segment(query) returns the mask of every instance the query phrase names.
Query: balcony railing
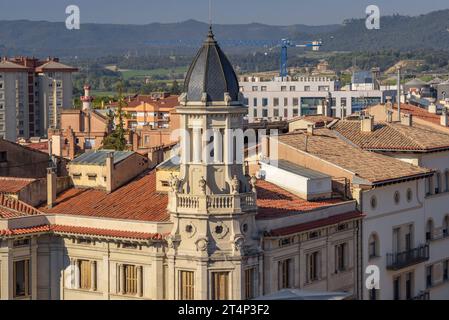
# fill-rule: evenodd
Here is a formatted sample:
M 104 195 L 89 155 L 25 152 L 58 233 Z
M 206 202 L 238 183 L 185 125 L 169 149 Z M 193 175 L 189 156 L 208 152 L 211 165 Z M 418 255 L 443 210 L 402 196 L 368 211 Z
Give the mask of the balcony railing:
M 430 293 L 427 291 L 421 291 L 418 295 L 412 298 L 412 300 L 430 300 Z
M 420 245 L 422 246 L 405 251 L 397 253 L 393 253 L 387 254 L 387 269 L 392 270 L 397 270 L 416 264 L 429 260 L 429 245 Z
M 193 213 L 202 212 L 217 213 L 244 210 L 256 210 L 256 201 L 255 194 L 251 192 L 247 193 L 232 195 L 227 194 L 219 195 L 196 195 L 174 194 L 172 200 L 176 201 L 168 205 L 173 209 L 175 209 L 179 212 L 189 212 Z M 176 204 L 173 208 L 172 204 Z

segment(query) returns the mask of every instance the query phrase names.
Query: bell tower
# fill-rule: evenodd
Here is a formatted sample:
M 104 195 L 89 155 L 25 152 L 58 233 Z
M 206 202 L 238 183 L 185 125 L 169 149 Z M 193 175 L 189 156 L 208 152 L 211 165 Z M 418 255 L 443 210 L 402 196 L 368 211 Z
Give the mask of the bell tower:
M 256 178 L 247 176 L 244 171 L 243 118 L 247 113 L 247 109 L 241 102 L 237 77 L 231 64 L 217 43 L 211 28 L 207 37 L 191 65 L 186 76 L 183 93 L 180 97 L 177 112 L 181 119 L 180 142 L 180 176 L 171 178 L 168 207 L 174 226 L 168 241 L 169 278 L 175 286 L 170 298 L 179 299 L 193 298 L 185 292 L 186 272 L 194 272 L 188 274 L 194 283 L 194 299 L 245 299 L 244 273 L 247 268 L 253 268 L 254 274 L 258 273 L 262 258 L 259 246 L 259 237 L 255 222 L 256 207 Z

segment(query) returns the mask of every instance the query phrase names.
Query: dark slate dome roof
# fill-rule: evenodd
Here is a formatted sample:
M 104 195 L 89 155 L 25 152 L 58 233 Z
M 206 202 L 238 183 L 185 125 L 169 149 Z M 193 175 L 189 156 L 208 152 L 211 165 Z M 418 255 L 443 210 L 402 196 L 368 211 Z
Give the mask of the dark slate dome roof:
M 231 64 L 215 40 L 211 27 L 208 35 L 202 46 L 198 52 L 189 69 L 186 76 L 184 86 L 184 91 L 187 96 L 187 101 L 202 101 L 203 92 L 207 94 L 207 102 L 220 101 L 224 101 L 224 93 L 229 93 L 232 101 L 238 101 L 239 93 L 239 86 L 237 77 Z

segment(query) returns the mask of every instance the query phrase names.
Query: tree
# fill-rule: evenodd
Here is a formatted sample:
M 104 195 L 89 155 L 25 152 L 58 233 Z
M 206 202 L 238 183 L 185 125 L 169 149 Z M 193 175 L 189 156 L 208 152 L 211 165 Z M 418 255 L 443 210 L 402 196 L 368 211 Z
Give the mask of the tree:
M 117 108 L 116 112 L 111 114 L 110 120 L 115 121 L 113 120 L 117 119 L 117 123 L 113 131 L 109 135 L 104 138 L 103 143 L 102 149 L 108 149 L 118 151 L 124 151 L 126 148 L 125 130 L 124 125 L 125 111 L 124 113 L 123 108 L 126 104 L 122 91 L 123 89 L 121 82 L 117 85 L 118 97 Z
M 174 80 L 171 87 L 171 93 L 177 95 L 181 93 L 181 90 L 177 81 L 175 80 Z

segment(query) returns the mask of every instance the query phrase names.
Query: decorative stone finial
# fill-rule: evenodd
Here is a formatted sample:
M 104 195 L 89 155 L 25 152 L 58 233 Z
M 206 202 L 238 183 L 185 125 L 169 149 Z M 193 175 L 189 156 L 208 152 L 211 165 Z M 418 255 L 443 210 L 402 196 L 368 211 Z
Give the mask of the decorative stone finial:
M 257 180 L 256 176 L 252 175 L 254 176 L 251 176 L 250 181 L 250 185 L 252 186 L 252 190 L 255 194 L 256 190 L 256 186 Z
M 235 174 L 231 182 L 232 192 L 232 194 L 238 194 L 239 192 L 240 182 Z
M 206 194 L 206 184 L 207 184 L 203 176 L 199 181 L 199 186 L 200 188 L 202 193 L 205 194 Z

